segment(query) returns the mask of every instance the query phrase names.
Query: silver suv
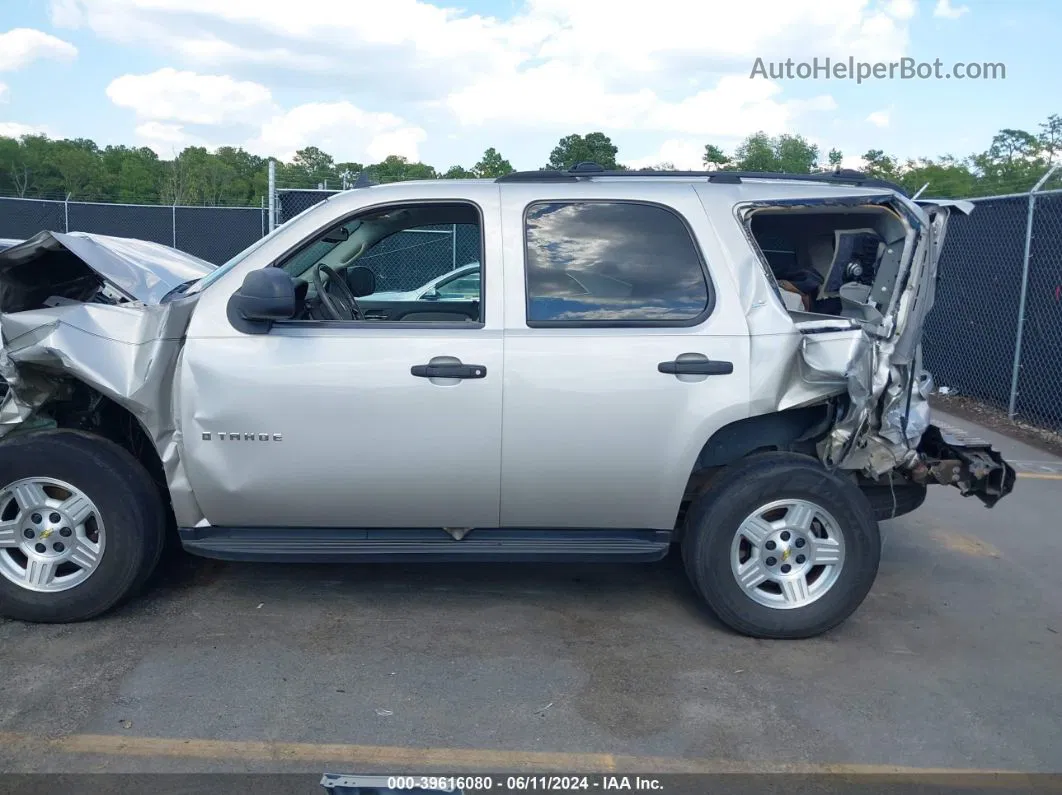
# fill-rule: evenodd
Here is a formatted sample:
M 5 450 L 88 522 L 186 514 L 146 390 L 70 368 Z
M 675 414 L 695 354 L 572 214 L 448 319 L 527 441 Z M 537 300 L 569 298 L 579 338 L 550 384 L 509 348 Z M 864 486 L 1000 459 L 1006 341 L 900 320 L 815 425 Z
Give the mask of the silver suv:
M 952 484 L 990 506 L 1013 488 L 1014 472 L 988 445 L 949 439 L 929 422 L 930 379 L 921 367 L 920 336 L 933 299 L 937 260 L 949 214 L 968 203 L 913 203 L 898 187 L 849 172 L 797 176 L 748 173 L 614 173 L 583 163 L 570 171 L 516 173 L 496 180 L 432 181 L 358 187 L 313 206 L 219 268 L 159 244 L 89 234 L 44 232 L 0 254 L 0 374 L 6 382 L 0 424 L 0 610 L 10 618 L 58 623 L 96 617 L 141 587 L 158 561 L 168 531 L 192 554 L 237 561 L 653 561 L 677 547 L 696 590 L 725 623 L 748 636 L 807 637 L 834 627 L 854 611 L 872 587 L 881 555 L 878 521 L 918 508 L 930 483 Z M 376 294 L 376 283 L 418 285 L 454 266 L 427 259 L 429 247 L 395 246 L 402 233 L 442 228 L 471 242 L 480 274 L 474 293 L 444 301 Z

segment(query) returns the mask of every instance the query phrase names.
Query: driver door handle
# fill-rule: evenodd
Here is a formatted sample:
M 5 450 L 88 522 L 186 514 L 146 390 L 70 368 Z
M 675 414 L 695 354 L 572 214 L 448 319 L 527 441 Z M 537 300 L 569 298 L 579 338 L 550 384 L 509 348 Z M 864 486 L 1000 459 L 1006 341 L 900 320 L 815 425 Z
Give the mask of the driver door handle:
M 677 375 L 686 374 L 721 375 L 731 374 L 733 370 L 733 363 L 729 361 L 700 359 L 702 360 L 677 360 L 660 362 L 657 369 L 660 373 Z
M 411 367 L 411 374 L 416 377 L 429 378 L 481 379 L 485 377 L 487 370 L 485 366 L 473 364 L 450 364 L 431 364 L 415 365 Z

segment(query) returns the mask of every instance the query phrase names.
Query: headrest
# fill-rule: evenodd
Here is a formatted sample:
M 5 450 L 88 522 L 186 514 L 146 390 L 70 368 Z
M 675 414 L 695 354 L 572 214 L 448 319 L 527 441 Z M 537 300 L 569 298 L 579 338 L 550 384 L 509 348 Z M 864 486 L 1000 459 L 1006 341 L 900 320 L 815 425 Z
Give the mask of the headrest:
M 346 270 L 346 280 L 349 287 L 356 298 L 368 296 L 375 292 L 376 282 L 374 271 L 364 266 L 356 266 Z

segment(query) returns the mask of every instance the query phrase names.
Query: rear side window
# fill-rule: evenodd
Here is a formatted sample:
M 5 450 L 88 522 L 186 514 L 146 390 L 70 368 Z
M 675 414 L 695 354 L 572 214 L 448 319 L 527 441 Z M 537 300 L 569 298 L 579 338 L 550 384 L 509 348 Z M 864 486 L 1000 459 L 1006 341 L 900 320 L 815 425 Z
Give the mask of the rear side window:
M 525 218 L 527 317 L 528 326 L 591 325 L 664 325 L 687 326 L 699 323 L 711 309 L 710 290 L 703 262 L 688 227 L 677 214 L 660 206 L 627 202 L 593 201 L 589 202 L 542 202 L 529 205 Z

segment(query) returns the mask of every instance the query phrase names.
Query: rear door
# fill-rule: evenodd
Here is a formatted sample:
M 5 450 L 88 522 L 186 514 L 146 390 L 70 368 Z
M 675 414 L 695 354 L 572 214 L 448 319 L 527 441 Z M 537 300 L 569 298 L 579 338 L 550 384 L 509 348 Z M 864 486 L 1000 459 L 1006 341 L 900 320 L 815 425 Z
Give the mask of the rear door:
M 671 529 L 692 465 L 705 440 L 720 426 L 747 416 L 749 384 L 747 328 L 727 269 L 710 267 L 724 256 L 692 188 L 678 192 L 655 183 L 510 184 L 503 187 L 503 236 L 506 276 L 505 378 L 503 399 L 501 525 L 514 527 Z

